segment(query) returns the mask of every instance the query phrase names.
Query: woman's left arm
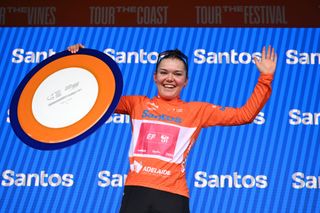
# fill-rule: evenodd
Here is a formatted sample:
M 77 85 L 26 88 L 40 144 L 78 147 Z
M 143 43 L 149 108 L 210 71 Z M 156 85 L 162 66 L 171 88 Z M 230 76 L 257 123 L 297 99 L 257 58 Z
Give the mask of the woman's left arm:
M 204 127 L 216 125 L 240 125 L 250 123 L 254 120 L 257 115 L 264 106 L 271 94 L 271 84 L 276 68 L 277 56 L 273 48 L 269 45 L 267 52 L 265 47 L 263 47 L 262 52 L 262 56 L 260 60 L 257 58 L 253 58 L 260 73 L 260 76 L 252 94 L 245 104 L 239 108 L 229 107 L 225 107 L 217 106 L 209 104 L 205 105 L 205 114 L 210 116 L 207 116 L 204 122 Z

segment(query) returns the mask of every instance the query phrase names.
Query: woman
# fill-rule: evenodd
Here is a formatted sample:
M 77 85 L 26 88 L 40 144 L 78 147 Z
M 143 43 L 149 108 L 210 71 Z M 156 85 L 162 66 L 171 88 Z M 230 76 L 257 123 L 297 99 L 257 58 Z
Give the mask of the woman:
M 271 84 L 276 67 L 277 56 L 270 45 L 267 50 L 263 47 L 261 60 L 254 59 L 256 65 L 261 74 L 251 96 L 242 108 L 222 107 L 203 102 L 185 102 L 180 99 L 181 90 L 188 84 L 188 58 L 178 50 L 170 50 L 159 54 L 154 79 L 159 95 L 151 99 L 145 96 L 122 96 L 115 112 L 130 115 L 132 124 L 132 139 L 129 152 L 130 170 L 127 178 L 120 212 L 189 212 L 189 196 L 185 174 L 185 162 L 189 152 L 200 132 L 201 128 L 211 126 L 239 125 L 251 123 L 267 101 L 271 93 Z M 73 53 L 77 52 L 84 45 L 78 44 L 67 48 Z

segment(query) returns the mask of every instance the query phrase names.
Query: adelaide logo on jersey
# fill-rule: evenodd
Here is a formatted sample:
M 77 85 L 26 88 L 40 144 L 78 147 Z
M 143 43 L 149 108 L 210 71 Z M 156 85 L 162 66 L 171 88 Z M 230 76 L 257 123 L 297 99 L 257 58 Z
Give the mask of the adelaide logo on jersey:
M 40 63 L 29 72 L 21 82 L 14 93 L 10 106 L 10 118 L 13 129 L 17 136 L 26 144 L 37 149 L 57 149 L 66 147 L 80 141 L 92 133 L 106 121 L 111 115 L 115 109 L 119 101 L 122 91 L 123 84 L 120 70 L 116 63 L 110 57 L 99 51 L 90 49 L 82 49 L 76 54 L 72 54 L 68 51 L 64 51 L 56 54 L 48 58 Z

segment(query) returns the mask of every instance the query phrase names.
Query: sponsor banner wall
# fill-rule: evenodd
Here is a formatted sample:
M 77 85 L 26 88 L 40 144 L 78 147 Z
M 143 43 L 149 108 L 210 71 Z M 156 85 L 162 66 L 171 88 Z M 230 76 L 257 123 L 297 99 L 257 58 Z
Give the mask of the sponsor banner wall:
M 24 144 L 14 133 L 10 124 L 9 107 L 12 96 L 19 83 L 36 64 L 57 52 L 65 50 L 69 45 L 81 42 L 87 47 L 99 50 L 113 58 L 119 64 L 124 80 L 123 95 L 145 95 L 151 97 L 157 94 L 153 80 L 153 74 L 158 53 L 168 49 L 179 48 L 189 56 L 189 82 L 180 97 L 186 101 L 205 101 L 224 106 L 241 107 L 250 95 L 259 75 L 252 58 L 259 57 L 263 45 L 273 45 L 278 55 L 278 62 L 271 97 L 252 124 L 234 127 L 211 127 L 203 129 L 189 156 L 186 169 L 191 198 L 190 203 L 191 212 L 320 212 L 320 133 L 319 129 L 320 115 L 320 28 L 154 28 L 106 27 L 24 27 L 10 28 L 2 27 L 0 31 L 0 123 L 0 201 L 0 212 L 77 212 L 81 211 L 98 212 L 118 212 L 127 172 L 130 166 L 127 158 L 131 136 L 130 117 L 114 113 L 96 132 L 77 144 L 62 149 L 47 151 L 34 149 Z M 170 175 L 169 171 L 160 171 L 156 168 L 142 168 L 159 175 Z M 138 170 L 142 169 L 141 165 L 132 165 Z
M 2 0 L 0 3 L 0 26 L 140 26 L 190 26 L 197 27 L 212 26 L 220 27 L 222 26 L 237 27 L 241 26 L 252 27 L 320 27 L 320 4 L 318 0 L 306 0 L 302 3 L 295 3 L 289 0 L 278 1 L 274 0 L 252 1 L 254 0 L 242 1 L 220 0 L 212 1 L 208 0 L 194 1 L 159 1 L 161 0 L 147 1 L 136 0 L 128 1 L 119 1 L 111 0 L 107 1 L 95 0 L 85 0 L 80 2 L 73 0 L 56 1 L 48 0 L 35 0 L 31 1 L 15 0 Z

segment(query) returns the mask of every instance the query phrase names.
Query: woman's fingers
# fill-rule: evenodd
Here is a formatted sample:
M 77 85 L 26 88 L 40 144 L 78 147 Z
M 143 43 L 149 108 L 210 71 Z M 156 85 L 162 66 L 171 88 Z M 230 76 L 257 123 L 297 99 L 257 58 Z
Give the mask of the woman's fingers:
M 266 53 L 266 51 L 265 53 L 266 49 L 264 45 L 262 49 L 262 54 L 261 59 L 265 59 Z
M 270 59 L 271 57 L 271 46 L 269 45 L 268 47 L 266 59 Z
M 86 47 L 85 46 L 81 44 L 74 44 L 76 45 L 72 45 L 67 48 L 69 52 L 70 51 L 71 53 L 75 53 L 79 51 L 79 49 Z

